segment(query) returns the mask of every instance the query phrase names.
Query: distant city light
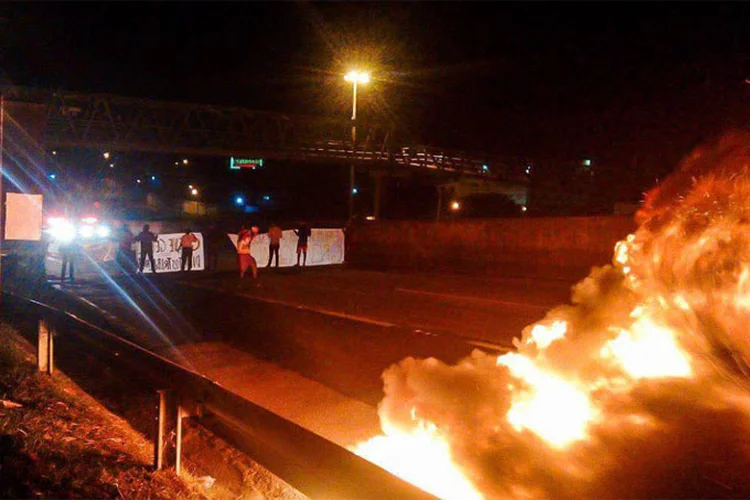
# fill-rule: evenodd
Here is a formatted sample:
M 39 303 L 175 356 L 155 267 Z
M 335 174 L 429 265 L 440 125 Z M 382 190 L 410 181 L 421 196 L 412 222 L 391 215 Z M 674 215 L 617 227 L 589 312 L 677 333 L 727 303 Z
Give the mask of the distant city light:
M 263 198 L 264 201 L 270 201 L 270 199 L 271 199 L 269 195 L 264 195 Z
M 354 195 L 358 194 L 358 187 L 357 189 L 356 187 L 352 189 L 352 194 L 356 194 Z
M 109 159 L 111 155 L 110 154 L 109 152 L 105 152 L 104 151 L 103 156 L 105 159 Z
M 526 174 L 530 174 L 532 170 L 532 165 L 527 165 L 525 170 Z
M 191 184 L 188 186 L 189 187 L 187 188 L 192 190 L 193 189 L 193 185 Z
M 458 211 L 461 207 L 460 203 L 457 201 L 453 201 L 450 206 L 451 210 L 456 211 Z
M 141 179 L 137 179 L 137 181 L 135 181 L 139 184 L 142 182 Z
M 177 161 L 175 161 L 175 166 L 179 166 L 180 163 Z
M 366 216 L 366 220 L 371 221 L 377 220 L 376 219 L 376 217 L 372 215 L 368 215 L 370 216 Z
M 487 172 L 489 171 L 489 166 L 487 165 L 482 165 L 482 171 L 486 173 Z
M 57 151 L 52 151 L 52 155 L 57 155 Z
M 528 211 L 527 210 L 527 206 L 526 205 L 522 205 L 521 207 L 521 211 L 524 212 Z
M 243 197 L 241 196 L 237 196 L 235 199 L 235 204 L 238 205 L 244 205 L 245 201 Z
M 156 176 L 151 175 L 153 176 L 151 176 L 151 181 L 156 181 Z
M 114 163 L 110 163 L 109 166 L 110 168 L 114 168 L 115 164 Z
M 184 165 L 188 165 L 189 162 L 188 159 L 183 159 L 182 162 Z
M 198 195 L 198 190 L 196 188 L 192 188 L 194 189 L 191 189 L 191 194 L 194 196 Z
M 56 175 L 55 173 L 52 173 L 48 174 L 48 176 L 51 180 L 55 180 L 56 179 Z
M 584 159 L 583 161 L 583 165 L 586 166 L 591 166 L 592 162 L 590 159 Z

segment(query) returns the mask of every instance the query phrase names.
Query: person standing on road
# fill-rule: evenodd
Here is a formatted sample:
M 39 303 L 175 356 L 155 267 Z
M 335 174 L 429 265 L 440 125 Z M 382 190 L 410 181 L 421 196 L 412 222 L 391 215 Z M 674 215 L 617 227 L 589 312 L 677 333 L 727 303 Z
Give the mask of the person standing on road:
M 180 238 L 181 256 L 181 272 L 185 270 L 186 264 L 188 272 L 192 270 L 192 261 L 194 246 L 200 240 L 187 228 L 184 235 Z
M 298 238 L 297 249 L 297 262 L 296 266 L 300 266 L 300 255 L 303 254 L 303 266 L 306 266 L 306 261 L 308 246 L 308 239 L 311 235 L 311 231 L 306 224 L 306 222 L 302 221 L 299 228 L 297 230 L 293 230 L 295 234 Z
M 238 234 L 237 249 L 240 278 L 243 279 L 248 268 L 251 268 L 253 279 L 257 279 L 257 264 L 251 253 L 251 243 L 257 233 L 257 227 L 253 227 L 249 232 L 243 225 Z
M 118 237 L 117 261 L 124 271 L 128 274 L 136 269 L 136 263 L 135 254 L 132 250 L 132 245 L 134 240 L 134 236 L 126 224 L 122 224 Z
M 279 268 L 279 257 L 280 241 L 283 236 L 282 230 L 279 226 L 274 223 L 272 223 L 268 231 L 269 245 L 269 255 L 268 262 L 266 267 L 270 269 L 273 258 L 275 254 L 276 263 L 275 267 Z
M 78 248 L 78 243 L 74 240 L 59 243 L 59 250 L 62 262 L 60 283 L 64 282 L 67 267 L 69 275 L 69 281 L 74 282 L 74 262 Z
M 143 273 L 144 266 L 146 257 L 148 256 L 152 271 L 155 275 L 157 273 L 153 253 L 153 243 L 158 241 L 158 236 L 151 232 L 149 224 L 145 224 L 142 231 L 134 239 L 135 241 L 140 242 L 141 249 L 140 250 L 140 256 L 139 269 L 140 273 Z

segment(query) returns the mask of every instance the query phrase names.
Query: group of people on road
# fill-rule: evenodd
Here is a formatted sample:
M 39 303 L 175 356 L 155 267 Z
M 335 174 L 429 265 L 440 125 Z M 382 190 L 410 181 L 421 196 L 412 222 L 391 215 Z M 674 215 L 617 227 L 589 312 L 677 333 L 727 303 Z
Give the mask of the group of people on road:
M 237 247 L 239 274 L 242 279 L 249 268 L 254 279 L 257 279 L 257 263 L 255 259 L 251 254 L 251 246 L 253 239 L 257 236 L 259 231 L 257 226 L 253 226 L 249 228 L 243 225 L 238 232 Z M 270 268 L 275 259 L 275 267 L 279 267 L 279 254 L 283 232 L 281 228 L 276 224 L 271 224 L 267 233 L 269 241 L 269 251 L 268 262 L 266 267 Z M 303 220 L 298 229 L 292 230 L 298 239 L 297 244 L 297 262 L 296 266 L 300 266 L 300 260 L 302 257 L 302 266 L 306 266 L 308 246 L 308 241 L 311 235 L 311 230 Z
M 141 232 L 134 236 L 127 225 L 123 223 L 117 234 L 117 248 L 116 261 L 126 273 L 143 273 L 147 258 L 153 273 L 157 274 L 157 267 L 154 257 L 154 243 L 158 243 L 158 235 L 152 232 L 148 224 L 143 225 Z M 257 262 L 251 253 L 251 243 L 260 231 L 257 226 L 248 227 L 243 225 L 238 232 L 237 249 L 239 272 L 242 279 L 249 269 L 253 277 L 257 280 L 258 270 Z M 215 271 L 218 267 L 218 254 L 226 235 L 213 224 L 205 236 L 206 249 L 206 270 Z M 187 227 L 179 241 L 181 256 L 181 271 L 192 271 L 194 246 L 201 240 Z M 79 245 L 75 240 L 60 245 L 59 249 L 62 261 L 61 282 L 65 280 L 66 270 L 70 281 L 74 281 L 74 259 Z M 297 266 L 306 266 L 308 246 L 311 230 L 304 221 L 293 231 L 297 238 Z M 279 252 L 284 231 L 276 224 L 271 224 L 268 231 L 269 245 L 269 255 L 266 267 L 270 268 L 275 258 L 275 266 L 279 268 Z M 140 254 L 138 259 L 131 246 L 136 242 L 140 243 Z

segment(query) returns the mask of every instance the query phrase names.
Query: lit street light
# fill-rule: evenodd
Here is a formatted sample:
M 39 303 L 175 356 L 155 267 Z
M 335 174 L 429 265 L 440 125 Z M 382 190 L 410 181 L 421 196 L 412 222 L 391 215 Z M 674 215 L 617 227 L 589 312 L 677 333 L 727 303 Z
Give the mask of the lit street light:
M 105 152 L 104 151 L 103 156 L 105 159 L 109 159 L 111 155 L 110 154 L 109 152 Z
M 459 202 L 457 201 L 453 201 L 450 206 L 452 211 L 458 211 L 461 207 Z
M 197 196 L 198 194 L 198 190 L 196 188 L 192 188 L 191 190 L 191 194 L 194 196 Z
M 367 84 L 370 80 L 370 75 L 365 72 L 356 71 L 352 70 L 344 76 L 345 81 L 352 83 L 353 92 L 352 111 L 352 153 L 354 154 L 356 150 L 356 125 L 357 103 L 357 88 L 358 84 Z M 349 189 L 350 193 L 349 198 L 349 219 L 353 218 L 353 209 L 355 189 L 354 184 L 354 163 L 350 167 L 350 182 Z

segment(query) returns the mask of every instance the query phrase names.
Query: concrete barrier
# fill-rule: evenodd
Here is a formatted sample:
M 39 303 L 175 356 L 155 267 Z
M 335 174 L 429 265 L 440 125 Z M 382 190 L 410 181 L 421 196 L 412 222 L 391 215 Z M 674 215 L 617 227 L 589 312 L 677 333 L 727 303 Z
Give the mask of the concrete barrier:
M 636 225 L 630 216 L 596 216 L 592 217 L 569 217 L 486 219 L 432 222 L 428 221 L 381 221 L 350 228 L 347 232 L 346 262 L 361 267 L 428 270 L 434 271 L 449 270 L 456 272 L 475 271 L 517 276 L 541 276 L 564 279 L 584 277 L 592 266 L 610 263 L 616 242 L 635 230 Z

